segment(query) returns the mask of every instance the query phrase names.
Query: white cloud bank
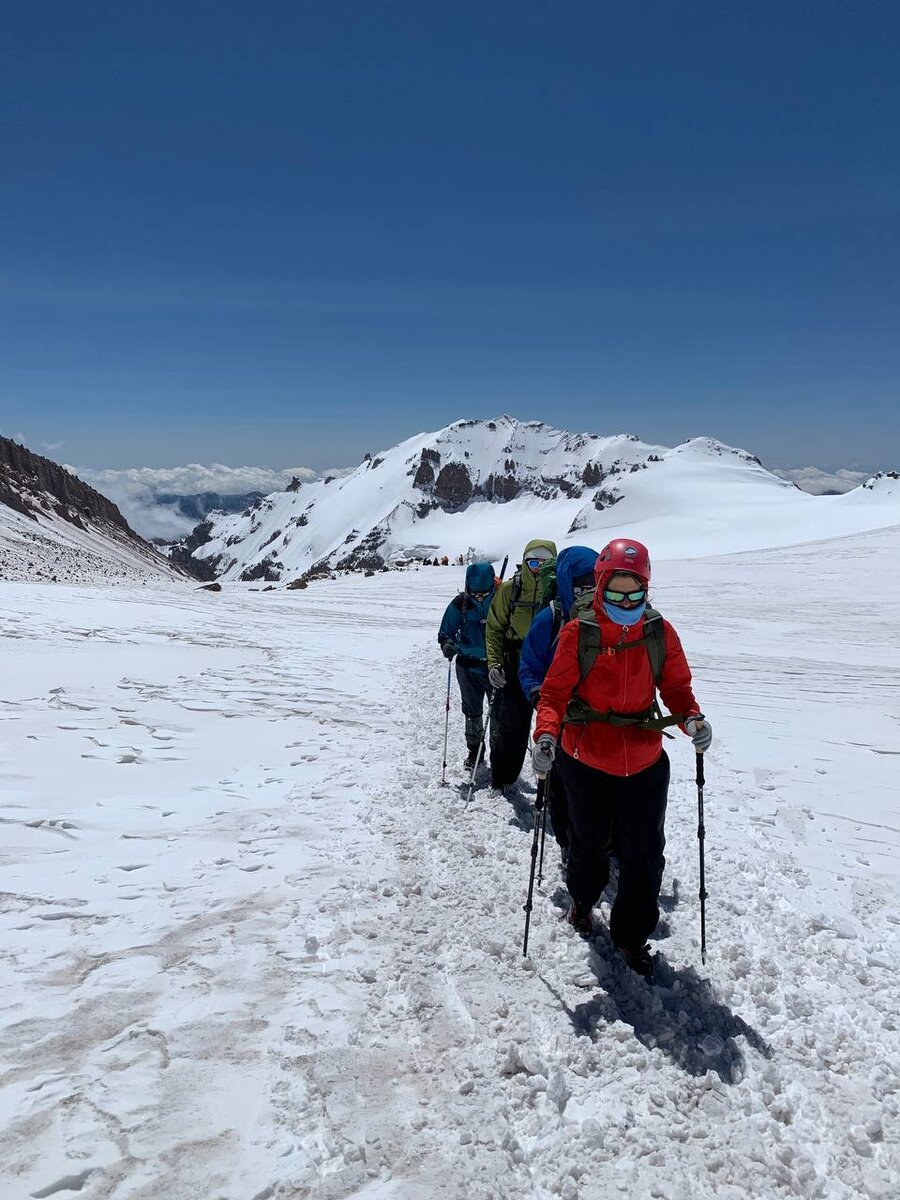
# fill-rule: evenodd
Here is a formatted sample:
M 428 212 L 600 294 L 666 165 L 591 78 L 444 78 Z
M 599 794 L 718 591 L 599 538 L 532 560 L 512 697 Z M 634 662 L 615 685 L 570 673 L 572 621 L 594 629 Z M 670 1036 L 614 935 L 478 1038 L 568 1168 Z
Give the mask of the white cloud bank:
M 309 467 L 296 467 L 279 470 L 266 467 L 189 464 L 171 468 L 138 467 L 122 469 L 95 469 L 69 466 L 65 467 L 102 493 L 105 486 L 133 485 L 147 488 L 158 494 L 190 495 L 203 492 L 216 492 L 222 494 L 240 494 L 252 491 L 269 492 L 285 490 L 295 475 L 305 482 L 318 478 L 320 474 Z
M 845 493 L 867 481 L 873 473 L 842 469 L 832 472 L 828 472 L 816 467 L 810 466 L 802 468 L 772 468 L 772 472 L 780 478 L 796 483 L 801 489 L 814 495 L 822 495 L 830 492 Z
M 192 495 L 200 493 L 241 494 L 256 491 L 266 494 L 285 490 L 295 475 L 304 482 L 319 478 L 319 473 L 305 466 L 278 470 L 266 467 L 189 464 L 172 468 L 91 469 L 67 465 L 67 469 L 114 502 L 135 531 L 145 538 L 159 538 L 174 541 L 190 532 L 196 523 L 181 513 L 174 505 L 160 504 L 157 495 Z

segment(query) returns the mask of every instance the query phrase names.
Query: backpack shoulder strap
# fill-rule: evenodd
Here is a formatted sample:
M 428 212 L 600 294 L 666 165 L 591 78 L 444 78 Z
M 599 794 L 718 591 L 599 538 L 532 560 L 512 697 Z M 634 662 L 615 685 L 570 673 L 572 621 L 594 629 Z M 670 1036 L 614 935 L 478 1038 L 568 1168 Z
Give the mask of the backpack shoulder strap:
M 664 624 L 662 615 L 656 610 L 649 607 L 645 610 L 644 633 L 648 655 L 655 686 L 658 688 L 665 662 L 666 653 Z
M 557 597 L 552 603 L 552 608 L 553 612 L 550 641 L 552 647 L 557 641 L 563 622 L 563 615 L 561 606 Z
M 591 671 L 602 648 L 601 632 L 598 624 L 592 617 L 578 619 L 578 654 L 580 678 L 578 683 L 583 683 Z
M 521 572 L 517 569 L 509 582 L 510 584 L 509 603 L 502 633 L 502 643 L 506 646 L 509 636 L 512 621 L 516 606 L 522 590 Z

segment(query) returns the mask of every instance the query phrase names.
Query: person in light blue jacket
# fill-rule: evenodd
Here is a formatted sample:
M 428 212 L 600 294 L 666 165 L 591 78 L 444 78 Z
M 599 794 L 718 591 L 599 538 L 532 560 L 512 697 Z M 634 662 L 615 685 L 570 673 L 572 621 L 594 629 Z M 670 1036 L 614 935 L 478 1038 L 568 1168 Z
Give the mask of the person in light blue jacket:
M 524 694 L 534 706 L 538 703 L 541 687 L 552 662 L 561 628 L 570 620 L 591 613 L 595 588 L 594 569 L 598 554 L 588 547 L 575 546 L 560 550 L 556 563 L 556 597 L 535 618 L 522 647 L 519 670 L 519 680 Z M 566 798 L 559 773 L 551 770 L 548 781 L 551 824 L 565 864 L 568 851 L 568 815 Z
M 438 641 L 447 660 L 457 657 L 456 671 L 465 723 L 465 736 L 468 755 L 463 767 L 469 771 L 474 767 L 484 736 L 484 700 L 489 691 L 485 637 L 486 622 L 496 588 L 494 569 L 490 562 L 470 564 L 466 571 L 465 591 L 457 595 L 447 607 L 439 630 Z

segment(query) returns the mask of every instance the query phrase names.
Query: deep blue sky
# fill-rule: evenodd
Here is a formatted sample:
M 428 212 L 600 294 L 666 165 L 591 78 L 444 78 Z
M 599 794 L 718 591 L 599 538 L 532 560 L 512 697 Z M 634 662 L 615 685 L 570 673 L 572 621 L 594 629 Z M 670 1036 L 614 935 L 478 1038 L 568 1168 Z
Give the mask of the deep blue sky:
M 420 430 L 502 411 L 598 433 L 625 431 L 668 444 L 702 432 L 754 449 L 769 463 L 895 466 L 900 462 L 900 90 L 900 4 L 825 0 L 741 4 L 600 0 L 414 3 L 283 0 L 4 0 L 0 15 L 0 430 L 91 467 L 194 462 L 341 465 Z

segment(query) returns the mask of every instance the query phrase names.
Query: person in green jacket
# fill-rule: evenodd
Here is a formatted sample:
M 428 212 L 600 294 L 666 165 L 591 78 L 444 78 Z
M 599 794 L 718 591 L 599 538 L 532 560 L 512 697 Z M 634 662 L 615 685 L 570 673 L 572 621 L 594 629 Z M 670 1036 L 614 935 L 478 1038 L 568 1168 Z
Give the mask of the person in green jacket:
M 494 693 L 491 715 L 490 739 L 492 785 L 500 790 L 515 783 L 520 773 L 528 746 L 532 714 L 532 704 L 523 694 L 519 681 L 519 657 L 522 645 L 534 618 L 542 606 L 541 569 L 557 555 L 555 542 L 536 538 L 526 545 L 522 561 L 513 576 L 500 587 L 492 602 L 486 625 L 486 646 L 489 681 Z

